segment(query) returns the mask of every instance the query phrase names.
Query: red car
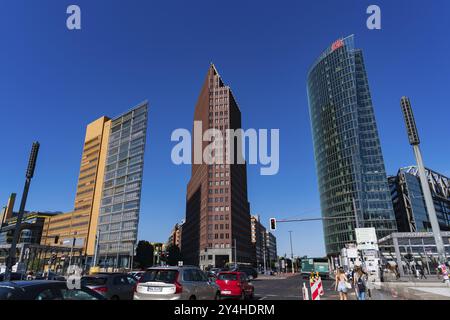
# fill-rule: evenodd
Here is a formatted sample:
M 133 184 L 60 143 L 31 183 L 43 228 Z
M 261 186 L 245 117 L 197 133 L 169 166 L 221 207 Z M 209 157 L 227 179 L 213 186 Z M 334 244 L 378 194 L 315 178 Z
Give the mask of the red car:
M 249 281 L 245 273 L 241 272 L 220 272 L 217 276 L 216 283 L 220 288 L 221 299 L 227 297 L 234 298 L 238 298 L 244 300 L 248 298 L 253 300 L 254 294 L 254 287 Z

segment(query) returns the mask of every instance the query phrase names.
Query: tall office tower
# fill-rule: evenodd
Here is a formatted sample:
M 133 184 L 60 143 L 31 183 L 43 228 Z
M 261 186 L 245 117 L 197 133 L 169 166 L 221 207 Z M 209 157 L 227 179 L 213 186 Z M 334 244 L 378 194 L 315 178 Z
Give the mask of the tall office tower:
M 41 241 L 42 244 L 49 245 L 55 245 L 55 237 L 59 238 L 57 245 L 70 247 L 76 238 L 75 246 L 83 248 L 83 253 L 87 256 L 92 256 L 95 249 L 95 240 L 101 193 L 102 189 L 106 155 L 106 150 L 109 132 L 106 129 L 110 120 L 108 117 L 101 117 L 87 126 L 83 147 L 78 181 L 75 198 L 74 211 L 49 217 L 45 221 L 43 230 L 44 236 Z
M 182 253 L 185 264 L 194 264 L 203 267 L 211 265 L 220 267 L 229 262 L 235 262 L 235 257 L 238 263 L 253 263 L 250 229 L 250 207 L 247 197 L 247 187 L 246 164 L 237 164 L 237 160 L 230 164 L 225 163 L 217 164 L 195 163 L 196 141 L 200 142 L 205 131 L 210 128 L 215 128 L 223 132 L 228 129 L 241 129 L 241 113 L 230 88 L 224 84 L 214 65 L 211 64 L 195 108 L 194 121 L 202 124 L 202 131 L 193 135 L 192 169 L 191 178 L 187 188 L 186 218 L 182 234 Z M 199 143 L 201 155 L 209 142 Z M 234 143 L 234 155 L 237 155 L 237 143 Z
M 251 215 L 251 238 L 253 249 L 253 253 L 255 256 L 256 267 L 263 269 L 268 265 L 264 265 L 267 259 L 266 236 L 266 229 L 261 223 L 259 215 Z
M 144 102 L 126 113 L 112 120 L 106 117 L 102 117 L 87 125 L 76 195 L 74 211 L 53 216 L 46 219 L 43 230 L 42 244 L 55 245 L 55 237 L 59 238 L 57 245 L 70 247 L 75 237 L 75 247 L 83 248 L 83 253 L 87 258 L 87 262 L 91 263 L 95 253 L 104 260 L 104 265 L 115 267 L 126 265 L 137 236 L 137 231 L 145 138 L 147 122 L 147 102 Z M 97 242 L 96 236 L 100 229 L 100 237 Z
M 412 166 L 401 168 L 396 175 L 388 178 L 395 215 L 399 232 L 432 232 L 432 228 L 424 198 L 419 176 L 419 172 L 417 166 Z M 430 169 L 425 168 L 426 176 L 429 184 L 439 226 L 441 231 L 450 231 L 450 178 Z
M 103 184 L 97 233 L 98 241 L 98 250 L 97 255 L 101 266 L 120 268 L 121 267 L 129 267 L 131 257 L 134 253 L 134 248 L 137 238 L 140 204 L 147 122 L 147 103 L 144 102 L 126 113 L 110 121 L 107 128 L 109 135 L 107 146 L 106 164 Z
M 396 225 L 375 118 L 362 51 L 354 47 L 354 36 L 338 40 L 325 50 L 313 65 L 309 72 L 307 85 L 312 132 L 320 196 L 322 214 L 323 218 L 338 218 L 324 220 L 323 225 L 327 255 L 337 255 L 345 245 L 356 241 L 354 230 L 357 222 L 359 227 L 375 227 L 379 238 L 396 231 Z

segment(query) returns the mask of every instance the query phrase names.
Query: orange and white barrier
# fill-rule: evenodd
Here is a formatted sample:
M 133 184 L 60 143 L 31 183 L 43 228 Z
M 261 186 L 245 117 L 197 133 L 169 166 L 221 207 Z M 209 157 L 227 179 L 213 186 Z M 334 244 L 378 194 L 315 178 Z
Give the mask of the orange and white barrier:
M 310 281 L 311 289 L 311 300 L 320 300 L 320 290 L 319 286 L 320 282 L 318 281 L 312 281 L 311 283 Z
M 324 295 L 324 291 L 322 281 L 320 276 L 317 281 L 318 282 L 319 290 L 319 295 L 322 296 Z
M 303 296 L 303 300 L 309 300 L 309 292 L 304 282 L 303 284 L 302 290 Z

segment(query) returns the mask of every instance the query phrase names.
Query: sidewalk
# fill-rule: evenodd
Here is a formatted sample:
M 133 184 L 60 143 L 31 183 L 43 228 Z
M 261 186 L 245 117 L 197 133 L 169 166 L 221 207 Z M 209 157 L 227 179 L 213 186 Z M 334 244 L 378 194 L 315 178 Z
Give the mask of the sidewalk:
M 413 279 L 402 279 L 395 281 L 376 283 L 375 284 L 376 291 L 380 291 L 385 295 L 397 299 L 420 300 L 450 300 L 450 287 L 436 278 L 432 278 L 423 280 Z

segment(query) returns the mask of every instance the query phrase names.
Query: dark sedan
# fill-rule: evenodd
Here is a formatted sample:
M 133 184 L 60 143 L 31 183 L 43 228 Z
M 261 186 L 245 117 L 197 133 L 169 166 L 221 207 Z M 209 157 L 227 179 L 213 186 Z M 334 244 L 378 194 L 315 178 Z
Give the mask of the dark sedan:
M 0 300 L 106 300 L 103 296 L 84 286 L 79 289 L 69 289 L 66 282 L 61 281 L 43 280 L 36 280 L 34 281 L 24 281 L 4 282 L 0 283 Z
M 82 284 L 91 289 L 102 295 L 107 299 L 112 300 L 133 300 L 134 288 L 137 283 L 137 279 L 130 275 L 123 273 L 98 273 L 88 276 L 82 277 L 81 282 Z
M 12 272 L 10 275 L 10 281 L 23 280 L 27 277 L 23 274 L 22 273 Z M 4 281 L 5 273 L 1 273 L 3 274 L 0 274 L 0 282 Z

